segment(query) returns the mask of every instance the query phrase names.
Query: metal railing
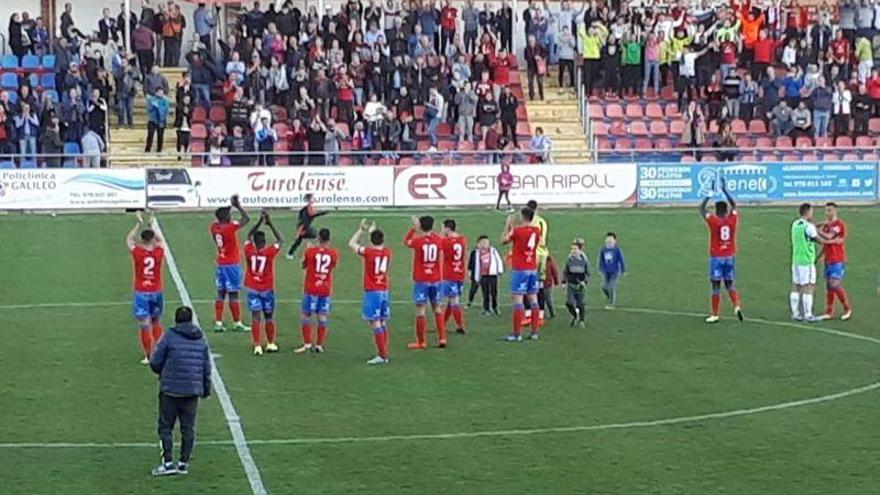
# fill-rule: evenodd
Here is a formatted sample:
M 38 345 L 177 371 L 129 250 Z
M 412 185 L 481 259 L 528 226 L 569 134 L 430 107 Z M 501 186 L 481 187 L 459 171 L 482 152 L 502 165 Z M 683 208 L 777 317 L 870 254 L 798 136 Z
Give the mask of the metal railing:
M 880 149 L 871 146 L 838 147 L 781 148 L 776 147 L 687 147 L 660 149 L 604 149 L 595 151 L 596 162 L 601 163 L 623 162 L 627 163 L 676 162 L 712 162 L 725 161 L 748 162 L 787 162 L 810 161 L 875 161 L 880 159 Z

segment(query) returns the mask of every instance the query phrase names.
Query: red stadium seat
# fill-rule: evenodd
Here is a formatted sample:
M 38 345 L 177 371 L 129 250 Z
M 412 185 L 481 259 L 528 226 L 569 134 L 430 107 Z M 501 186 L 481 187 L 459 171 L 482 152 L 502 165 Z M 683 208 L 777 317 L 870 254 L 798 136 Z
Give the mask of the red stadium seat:
M 634 119 L 640 119 L 644 118 L 644 113 L 640 103 L 630 103 L 626 105 L 625 112 L 626 117 Z
M 801 149 L 806 149 L 811 148 L 814 146 L 812 138 L 805 136 L 799 136 L 795 141 L 795 147 Z
M 858 153 L 851 152 L 849 153 L 845 153 L 842 157 L 842 161 L 858 161 L 862 160 L 862 156 Z
M 746 134 L 748 131 L 747 126 L 743 120 L 739 119 L 736 119 L 731 122 L 731 132 L 735 135 L 739 135 Z
M 802 160 L 802 156 L 795 154 L 784 154 L 782 158 L 783 163 L 784 162 L 798 162 Z
M 692 154 L 688 153 L 686 153 L 681 156 L 680 162 L 685 163 L 693 163 L 697 160 L 695 158 Z
M 719 132 L 719 125 L 717 120 L 711 120 L 709 123 L 707 131 L 711 134 L 718 134 Z
M 674 89 L 670 86 L 663 86 L 661 89 L 660 93 L 660 97 L 663 99 L 668 100 L 675 98 L 675 94 Z
M 880 118 L 871 118 L 869 121 L 869 132 L 872 134 L 880 134 Z
M 679 136 L 683 134 L 685 127 L 684 122 L 680 120 L 673 120 L 670 124 L 669 134 L 675 136 Z
M 208 132 L 206 126 L 202 123 L 194 123 L 191 127 L 191 138 L 194 140 L 205 140 L 208 136 Z
M 774 147 L 774 142 L 772 138 L 766 137 L 760 137 L 755 140 L 755 147 L 757 148 L 770 149 Z
M 605 109 L 605 114 L 608 119 L 620 119 L 624 118 L 624 113 L 622 108 L 619 104 L 613 103 L 607 105 Z
M 815 146 L 821 148 L 828 148 L 832 146 L 833 142 L 831 138 L 829 137 L 817 137 L 815 140 Z
M 765 124 L 762 120 L 754 119 L 749 122 L 748 129 L 748 133 L 755 135 L 760 135 L 767 134 L 767 128 Z
M 628 150 L 633 148 L 633 142 L 628 139 L 618 139 L 614 144 L 614 150 Z
M 867 136 L 860 136 L 856 138 L 855 145 L 856 147 L 865 148 L 873 147 L 875 141 L 871 137 Z
M 597 139 L 597 148 L 600 150 L 612 150 L 614 147 L 613 143 L 608 139 L 601 138 L 603 139 Z
M 609 132 L 611 136 L 616 136 L 620 137 L 628 135 L 628 132 L 622 121 L 617 121 L 612 124 Z
M 289 142 L 285 139 L 280 139 L 274 143 L 274 151 L 283 153 L 289 151 Z
M 654 147 L 659 150 L 668 150 L 674 148 L 672 141 L 668 139 L 659 139 L 654 142 Z
M 700 161 L 703 162 L 718 162 L 717 157 L 713 154 L 707 154 L 702 156 Z
M 663 108 L 657 103 L 647 103 L 645 111 L 645 116 L 651 119 L 662 119 L 664 115 L 663 112 Z
M 653 148 L 653 142 L 649 139 L 641 138 L 643 139 L 637 139 L 634 144 L 634 149 L 645 150 L 649 150 Z
M 641 137 L 649 135 L 648 127 L 646 125 L 644 121 L 635 121 L 631 123 L 630 128 L 630 133 L 632 136 Z
M 591 104 L 589 107 L 589 117 L 592 119 L 604 119 L 605 117 L 604 108 L 600 105 L 595 104 Z
M 754 147 L 754 142 L 751 138 L 747 137 L 740 137 L 736 139 L 736 147 L 739 148 L 750 148 Z
M 651 135 L 656 136 L 666 136 L 669 132 L 667 124 L 664 121 L 655 120 L 650 122 L 649 130 Z
M 526 136 L 531 137 L 531 128 L 528 122 L 518 122 L 516 128 L 516 132 L 518 136 Z
M 286 136 L 289 131 L 289 127 L 286 123 L 282 122 L 278 122 L 272 126 L 275 131 L 277 135 L 279 140 L 285 139 Z
M 201 106 L 198 106 L 193 109 L 192 114 L 192 123 L 202 123 L 206 121 L 208 117 L 207 111 Z
M 776 148 L 781 149 L 788 149 L 792 148 L 792 142 L 790 137 L 786 136 L 781 136 L 776 138 L 775 142 Z
M 424 119 L 425 111 L 425 107 L 421 105 L 417 105 L 419 106 L 415 106 L 413 112 L 413 116 L 416 121 L 421 121 Z
M 677 103 L 668 103 L 665 108 L 665 116 L 670 119 L 677 118 L 681 116 Z
M 832 152 L 825 152 L 821 154 L 821 161 L 828 162 L 835 162 L 840 161 L 840 158 L 836 153 Z
M 599 137 L 604 137 L 609 135 L 609 127 L 606 123 L 599 121 L 592 121 L 592 132 L 594 136 Z
M 211 122 L 218 123 L 225 123 L 227 119 L 226 109 L 222 106 L 216 105 L 211 107 L 208 118 Z
M 853 143 L 852 139 L 848 136 L 838 136 L 835 140 L 835 145 L 838 147 L 852 147 Z

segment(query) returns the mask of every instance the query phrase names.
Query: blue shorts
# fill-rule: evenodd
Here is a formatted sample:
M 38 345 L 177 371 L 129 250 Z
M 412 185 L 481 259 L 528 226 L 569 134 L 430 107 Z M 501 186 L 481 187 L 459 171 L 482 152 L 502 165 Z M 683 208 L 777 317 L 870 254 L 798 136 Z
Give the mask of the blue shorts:
M 453 298 L 462 296 L 464 283 L 461 281 L 441 281 L 440 292 L 442 297 L 447 298 Z
M 136 319 L 153 318 L 159 318 L 162 314 L 164 306 L 164 297 L 162 292 L 135 292 L 133 298 L 133 315 Z
M 369 321 L 382 320 L 386 320 L 390 318 L 390 297 L 388 291 L 370 291 L 363 294 L 362 315 L 363 319 Z
M 414 304 L 418 305 L 433 304 L 437 304 L 439 293 L 439 284 L 433 283 L 414 282 L 412 296 Z
M 217 291 L 236 292 L 241 291 L 242 283 L 242 270 L 240 265 L 218 265 L 216 268 L 216 273 L 215 277 L 216 287 Z
M 317 296 L 308 294 L 304 294 L 301 303 L 301 312 L 307 315 L 311 314 L 326 315 L 330 313 L 332 301 L 331 296 Z
M 845 263 L 825 263 L 825 279 L 843 280 L 845 273 Z
M 513 270 L 511 276 L 510 290 L 513 295 L 537 294 L 539 290 L 539 281 L 538 272 L 534 270 L 523 271 L 519 270 Z
M 273 290 L 267 291 L 250 290 L 249 288 L 247 295 L 247 301 L 249 309 L 254 312 L 259 311 L 266 313 L 273 313 L 275 308 L 275 294 Z
M 713 281 L 733 281 L 735 278 L 735 257 L 732 256 L 728 257 L 709 257 L 709 278 Z

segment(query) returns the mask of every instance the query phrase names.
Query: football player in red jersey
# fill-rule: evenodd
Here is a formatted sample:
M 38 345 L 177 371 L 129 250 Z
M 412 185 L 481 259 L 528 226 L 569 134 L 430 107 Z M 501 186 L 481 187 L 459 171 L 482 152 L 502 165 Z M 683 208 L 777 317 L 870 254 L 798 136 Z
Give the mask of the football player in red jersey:
M 219 207 L 215 212 L 216 221 L 211 224 L 210 231 L 217 250 L 216 259 L 216 281 L 217 297 L 215 301 L 215 321 L 214 332 L 221 332 L 225 331 L 223 324 L 223 309 L 224 301 L 228 295 L 230 309 L 234 323 L 234 331 L 250 331 L 241 321 L 241 313 L 239 299 L 239 293 L 241 289 L 242 277 L 237 231 L 249 222 L 250 218 L 241 206 L 237 195 L 233 195 L 231 199 L 231 207 Z M 232 219 L 231 208 L 235 208 L 239 212 L 240 220 L 236 221 Z
M 274 261 L 283 243 L 283 238 L 266 211 L 263 211 L 258 222 L 249 232 L 244 247 L 246 268 L 245 285 L 248 289 L 247 300 L 252 316 L 252 322 L 251 333 L 255 356 L 261 356 L 263 352 L 261 329 L 263 321 L 265 321 L 266 339 L 265 351 L 270 353 L 279 351 L 276 342 L 276 329 L 274 319 L 274 311 L 276 305 L 274 287 Z M 275 239 L 275 244 L 267 245 L 265 232 L 258 230 L 264 224 L 269 227 Z
M 327 330 L 332 301 L 333 272 L 337 266 L 339 258 L 338 251 L 330 245 L 331 233 L 329 229 L 323 228 L 316 234 L 319 241 L 317 245 L 311 245 L 306 248 L 302 261 L 302 267 L 305 271 L 303 295 L 301 305 L 302 318 L 301 327 L 303 342 L 302 346 L 293 351 L 298 354 L 310 351 L 320 353 L 324 352 L 323 347 Z M 317 317 L 317 341 L 313 343 L 312 334 L 312 316 Z
M 390 318 L 390 265 L 392 254 L 392 250 L 384 245 L 384 233 L 376 227 L 375 223 L 368 223 L 364 218 L 349 241 L 348 246 L 359 256 L 363 257 L 363 284 L 364 294 L 362 308 L 362 316 L 373 331 L 377 354 L 374 358 L 370 359 L 367 363 L 373 365 L 385 364 L 389 362 L 388 346 L 389 338 L 387 323 Z M 361 245 L 361 237 L 365 234 L 369 234 L 370 246 Z
M 416 341 L 408 345 L 409 349 L 420 350 L 427 348 L 427 326 L 426 311 L 429 304 L 434 315 L 438 338 L 438 347 L 446 348 L 447 342 L 445 321 L 442 309 L 439 304 L 439 291 L 442 274 L 441 261 L 441 247 L 442 237 L 433 231 L 434 221 L 432 216 L 412 217 L 413 224 L 405 236 L 403 244 L 413 250 L 412 278 L 413 282 L 413 301 L 416 307 L 416 316 L 415 327 Z
M 835 298 L 839 300 L 843 308 L 842 320 L 849 320 L 852 316 L 852 308 L 847 294 L 842 285 L 847 259 L 845 245 L 848 232 L 846 224 L 839 217 L 839 206 L 833 202 L 828 202 L 825 207 L 826 220 L 818 225 L 821 234 L 830 241 L 824 245 L 821 254 L 825 260 L 826 296 L 826 308 L 822 319 L 833 319 Z
M 445 304 L 444 317 L 444 326 L 452 315 L 456 325 L 456 333 L 466 334 L 464 316 L 460 304 L 460 299 L 462 294 L 467 267 L 467 239 L 457 231 L 456 220 L 448 219 L 443 222 L 444 227 L 441 247 L 443 258 L 441 292 L 441 304 Z
M 539 314 L 537 295 L 539 288 L 537 252 L 543 230 L 534 223 L 535 211 L 527 207 L 521 210 L 518 224 L 513 215 L 508 216 L 502 236 L 502 243 L 507 244 L 513 243 L 510 255 L 512 269 L 511 280 L 511 290 L 513 306 L 513 331 L 504 339 L 509 342 L 522 342 L 522 329 L 525 318 L 525 310 L 524 301 L 527 296 L 532 314 Z M 529 323 L 531 328 L 529 340 L 537 340 L 540 323 L 540 318 L 531 318 Z
M 165 252 L 163 240 L 151 228 L 143 228 L 144 220 L 141 212 L 137 212 L 137 222 L 126 237 L 126 242 L 132 257 L 133 265 L 134 292 L 133 299 L 133 316 L 138 322 L 141 344 L 144 355 L 141 364 L 147 365 L 154 346 L 159 340 L 164 332 L 161 323 L 161 317 L 164 305 L 162 271 Z
M 721 286 L 722 280 L 726 288 L 736 316 L 742 322 L 744 318 L 741 308 L 740 296 L 735 286 L 735 258 L 737 247 L 736 240 L 739 216 L 735 201 L 728 189 L 726 179 L 721 178 L 721 190 L 727 201 L 716 201 L 714 214 L 708 212 L 707 205 L 711 196 L 704 197 L 699 208 L 702 217 L 706 223 L 710 234 L 709 259 L 709 272 L 712 291 L 711 296 L 711 313 L 706 319 L 706 323 L 715 323 L 720 320 Z

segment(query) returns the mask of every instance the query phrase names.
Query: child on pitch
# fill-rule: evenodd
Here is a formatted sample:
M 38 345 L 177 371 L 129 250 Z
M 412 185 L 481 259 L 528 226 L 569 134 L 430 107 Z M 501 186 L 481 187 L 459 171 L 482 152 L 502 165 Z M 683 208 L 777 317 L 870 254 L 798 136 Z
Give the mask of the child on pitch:
M 613 310 L 616 303 L 617 295 L 617 281 L 620 275 L 626 275 L 626 266 L 623 252 L 617 244 L 617 235 L 613 232 L 608 232 L 605 237 L 605 241 L 599 252 L 598 259 L 598 267 L 603 276 L 602 290 L 607 299 L 606 310 Z
M 567 293 L 566 306 L 571 316 L 570 327 L 577 325 L 585 329 L 587 283 L 591 274 L 589 258 L 584 252 L 585 239 L 576 237 L 572 242 L 570 253 L 565 262 L 563 273 Z

